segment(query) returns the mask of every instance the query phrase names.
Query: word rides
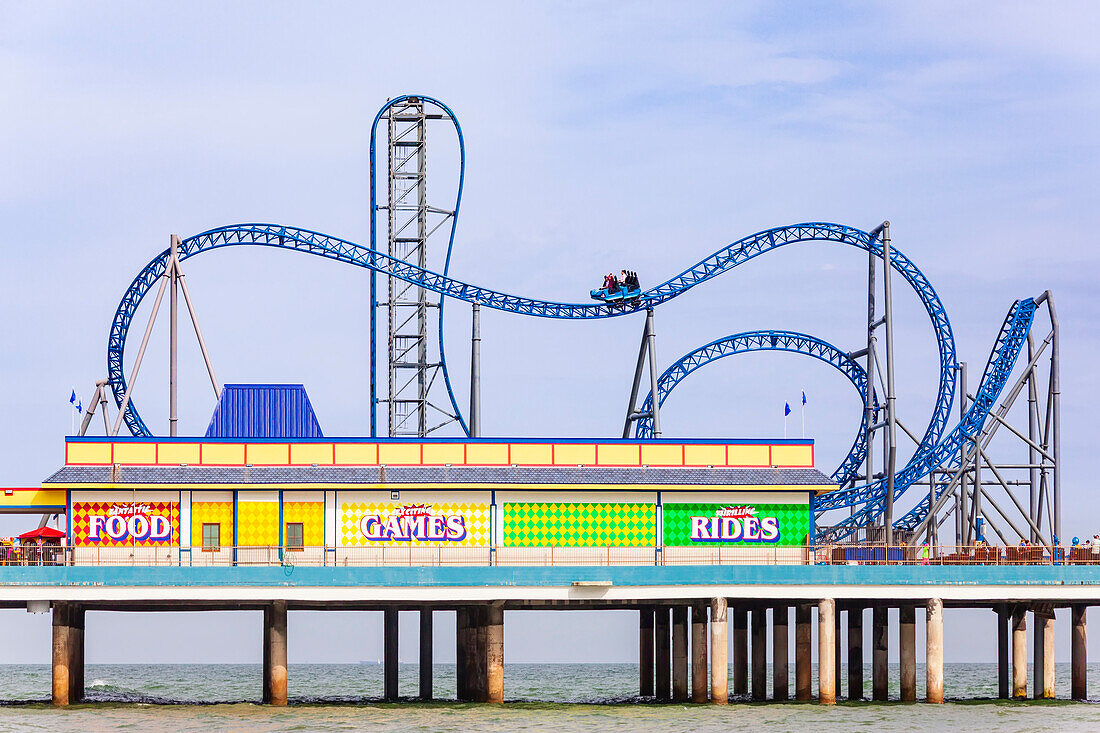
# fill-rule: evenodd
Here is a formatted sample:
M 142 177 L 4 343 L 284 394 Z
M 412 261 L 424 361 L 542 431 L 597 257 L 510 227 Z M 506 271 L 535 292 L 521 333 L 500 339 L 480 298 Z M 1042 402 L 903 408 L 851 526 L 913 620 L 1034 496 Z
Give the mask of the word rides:
M 756 508 L 749 506 L 736 506 L 720 508 L 713 517 L 692 516 L 690 520 L 690 538 L 692 542 L 744 542 L 777 543 L 780 538 L 778 519 L 774 517 L 756 517 Z

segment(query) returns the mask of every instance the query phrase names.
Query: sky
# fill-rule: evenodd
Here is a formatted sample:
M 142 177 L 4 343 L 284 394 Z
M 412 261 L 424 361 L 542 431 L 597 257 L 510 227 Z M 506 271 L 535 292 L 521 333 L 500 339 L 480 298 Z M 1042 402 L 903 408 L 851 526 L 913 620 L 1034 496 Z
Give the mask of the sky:
M 979 371 L 1012 300 L 1052 289 L 1062 324 L 1063 537 L 1100 532 L 1100 511 L 1091 500 L 1092 364 L 1099 357 L 1096 247 L 1091 218 L 1097 207 L 1100 7 L 1086 3 L 556 3 L 191 3 L 187 4 L 0 2 L 0 340 L 8 419 L 0 424 L 4 485 L 35 485 L 61 464 L 72 388 L 86 401 L 104 370 L 107 330 L 119 298 L 138 270 L 177 235 L 250 220 L 301 226 L 364 243 L 369 239 L 369 127 L 377 108 L 394 95 L 419 92 L 444 100 L 461 120 L 466 144 L 465 192 L 450 272 L 459 279 L 521 295 L 582 303 L 608 270 L 636 269 L 644 286 L 660 282 L 723 246 L 763 228 L 805 221 L 834 221 L 866 230 L 889 218 L 894 244 L 926 274 L 948 309 L 960 358 Z M 219 378 L 224 382 L 304 382 L 327 435 L 367 434 L 368 280 L 364 271 L 294 254 L 240 248 L 193 259 L 183 266 Z M 495 436 L 614 436 L 620 432 L 642 317 L 573 324 L 482 312 L 483 434 Z M 856 249 L 809 243 L 761 257 L 659 309 L 656 319 L 659 366 L 721 335 L 762 328 L 793 328 L 855 350 L 865 338 L 866 259 Z M 807 393 L 806 429 L 826 473 L 841 461 L 859 425 L 860 399 L 840 375 L 812 360 L 757 353 L 715 363 L 682 384 L 661 413 L 665 436 L 774 437 L 783 433 L 782 405 Z M 510 660 L 630 661 L 637 636 L 625 615 L 510 614 Z M 908 425 L 924 428 L 937 385 L 935 341 L 916 296 L 895 287 L 898 414 Z M 336 615 L 333 627 L 359 645 L 334 644 L 312 614 L 297 623 L 309 645 L 291 646 L 291 662 L 372 659 L 381 642 L 379 619 Z M 157 651 L 170 661 L 246 661 L 259 655 L 244 614 L 171 618 L 210 631 L 198 644 Z M 214 401 L 192 338 L 181 339 L 181 434 L 204 432 Z M 155 432 L 167 428 L 167 334 L 157 328 L 134 396 Z M 106 615 L 89 639 L 90 661 L 151 661 L 121 642 L 127 634 L 159 636 L 166 618 L 138 616 L 124 628 Z M 0 651 L 0 661 L 47 661 L 48 619 L 3 612 L 28 632 Z M 446 336 L 456 385 L 466 385 L 469 314 L 461 304 L 450 308 Z M 431 191 L 452 191 L 456 174 L 453 132 L 432 131 Z M 948 628 L 948 659 L 988 659 L 994 649 L 970 631 L 994 628 L 976 619 Z M 0 518 L 0 535 L 22 530 L 26 519 Z

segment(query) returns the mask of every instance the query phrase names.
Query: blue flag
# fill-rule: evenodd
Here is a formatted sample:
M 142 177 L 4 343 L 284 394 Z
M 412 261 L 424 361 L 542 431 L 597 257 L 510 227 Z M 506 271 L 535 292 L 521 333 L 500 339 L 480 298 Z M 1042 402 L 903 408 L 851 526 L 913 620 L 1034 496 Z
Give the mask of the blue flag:
M 791 409 L 789 403 L 785 403 L 784 417 L 787 417 L 791 413 Z
M 75 405 L 77 400 L 76 394 L 75 393 L 75 389 L 73 389 L 71 394 L 70 401 L 69 399 L 70 404 Z
M 76 404 L 76 410 L 78 414 L 82 414 L 82 405 L 81 401 L 78 400 Z
M 804 391 L 802 393 L 802 404 L 805 406 L 807 403 L 806 395 Z

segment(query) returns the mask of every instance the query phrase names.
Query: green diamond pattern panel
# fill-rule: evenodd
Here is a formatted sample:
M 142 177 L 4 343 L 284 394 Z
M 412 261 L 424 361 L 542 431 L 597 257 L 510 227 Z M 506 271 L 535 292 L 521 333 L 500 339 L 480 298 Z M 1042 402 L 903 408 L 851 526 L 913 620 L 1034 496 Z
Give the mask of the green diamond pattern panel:
M 504 502 L 504 545 L 516 547 L 635 547 L 654 546 L 656 538 L 656 506 L 649 503 L 542 503 Z
M 691 541 L 691 517 L 716 517 L 720 511 L 732 505 L 709 503 L 693 503 L 673 504 L 667 503 L 662 505 L 663 515 L 663 544 L 667 546 L 692 546 L 708 542 Z M 737 503 L 736 507 L 749 507 L 756 510 L 754 515 L 758 518 L 773 517 L 777 519 L 780 534 L 777 542 L 768 544 L 783 546 L 801 546 L 805 544 L 810 527 L 809 504 L 745 504 Z M 738 540 L 727 544 L 758 544 Z M 716 544 L 720 541 L 710 541 Z

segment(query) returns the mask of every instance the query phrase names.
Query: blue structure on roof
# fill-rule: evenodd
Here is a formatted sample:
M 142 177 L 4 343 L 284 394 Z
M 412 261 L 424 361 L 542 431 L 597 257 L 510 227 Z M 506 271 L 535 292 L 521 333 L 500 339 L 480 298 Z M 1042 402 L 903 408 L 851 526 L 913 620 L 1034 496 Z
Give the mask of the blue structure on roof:
M 324 438 L 323 434 L 303 384 L 226 384 L 223 388 L 204 437 L 241 438 Z

